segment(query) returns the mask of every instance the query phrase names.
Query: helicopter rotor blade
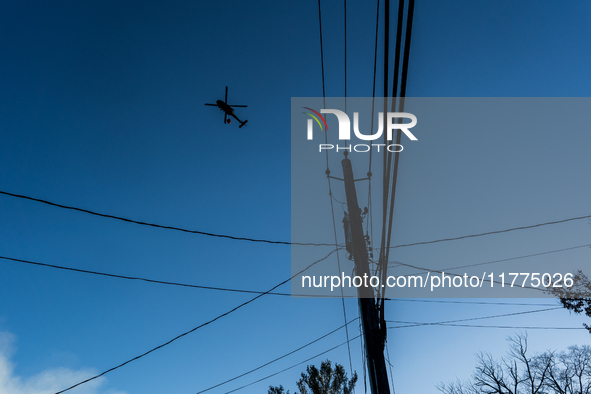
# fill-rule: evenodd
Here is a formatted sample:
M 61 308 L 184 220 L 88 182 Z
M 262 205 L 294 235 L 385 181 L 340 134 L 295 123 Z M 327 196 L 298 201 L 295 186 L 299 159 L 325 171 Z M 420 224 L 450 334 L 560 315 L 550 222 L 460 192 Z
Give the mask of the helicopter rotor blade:
M 216 106 L 217 108 L 217 104 L 214 104 L 206 103 L 203 105 L 210 106 Z
M 228 89 L 227 85 L 226 87 L 225 96 L 225 101 L 223 102 L 227 103 Z

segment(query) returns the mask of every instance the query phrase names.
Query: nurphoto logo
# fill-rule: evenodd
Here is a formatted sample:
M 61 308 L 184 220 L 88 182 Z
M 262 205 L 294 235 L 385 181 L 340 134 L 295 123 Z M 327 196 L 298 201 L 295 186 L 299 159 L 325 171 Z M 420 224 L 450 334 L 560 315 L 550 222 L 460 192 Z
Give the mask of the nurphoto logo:
M 351 131 L 350 118 L 345 112 L 335 109 L 321 109 L 320 112 L 308 107 L 302 107 L 312 112 L 303 112 L 311 117 L 307 122 L 307 140 L 314 140 L 314 120 L 322 131 L 328 132 L 328 127 L 325 119 L 321 114 L 332 114 L 336 115 L 339 126 L 339 140 L 346 141 L 351 140 Z M 402 112 L 388 112 L 386 118 L 386 137 L 387 141 L 393 141 L 393 130 L 399 130 L 405 134 L 410 140 L 415 141 L 419 140 L 408 130 L 417 124 L 417 120 L 416 116 L 410 113 Z M 375 147 L 379 153 L 382 146 L 390 152 L 402 152 L 403 146 L 399 144 L 346 144 L 343 146 L 325 143 L 319 145 L 319 151 L 336 149 L 336 151 L 343 150 L 358 152 L 368 152 Z M 359 127 L 359 116 L 358 112 L 353 112 L 353 130 L 355 135 L 359 140 L 366 141 L 373 141 L 379 138 L 383 135 L 384 125 L 384 112 L 378 112 L 378 129 L 376 133 L 367 135 L 360 132 Z M 410 119 L 410 123 L 397 123 L 397 121 L 405 118 Z

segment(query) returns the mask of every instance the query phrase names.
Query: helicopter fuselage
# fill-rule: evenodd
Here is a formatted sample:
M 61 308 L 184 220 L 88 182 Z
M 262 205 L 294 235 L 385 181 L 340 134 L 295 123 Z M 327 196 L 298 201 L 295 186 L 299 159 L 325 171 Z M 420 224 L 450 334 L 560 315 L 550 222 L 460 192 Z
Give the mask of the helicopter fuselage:
M 233 116 L 234 116 L 234 109 L 223 101 L 221 100 L 217 100 L 216 102 L 217 106 L 227 114 Z

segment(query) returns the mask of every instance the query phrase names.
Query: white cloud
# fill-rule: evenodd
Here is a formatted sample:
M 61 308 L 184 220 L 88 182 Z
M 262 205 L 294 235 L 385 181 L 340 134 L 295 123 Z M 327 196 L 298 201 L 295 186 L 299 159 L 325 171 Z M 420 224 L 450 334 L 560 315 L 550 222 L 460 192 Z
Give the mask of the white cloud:
M 74 370 L 67 368 L 53 368 L 42 371 L 30 377 L 25 377 L 15 376 L 13 365 L 10 359 L 14 352 L 14 344 L 15 336 L 9 333 L 0 332 L 0 394 L 51 394 L 96 375 L 96 371 L 89 369 Z M 103 376 L 69 391 L 68 393 L 75 394 L 126 394 L 122 392 L 117 392 L 110 390 L 106 392 L 100 390 L 100 387 L 106 380 Z

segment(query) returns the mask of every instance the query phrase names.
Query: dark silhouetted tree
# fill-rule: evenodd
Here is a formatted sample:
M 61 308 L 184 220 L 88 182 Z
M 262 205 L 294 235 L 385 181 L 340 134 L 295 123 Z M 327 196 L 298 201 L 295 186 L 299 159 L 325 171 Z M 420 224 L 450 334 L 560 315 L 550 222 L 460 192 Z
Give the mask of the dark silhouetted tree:
M 358 378 L 355 372 L 350 380 L 349 380 L 343 366 L 339 364 L 335 364 L 335 368 L 333 369 L 330 360 L 322 362 L 319 370 L 314 366 L 308 366 L 306 373 L 302 373 L 301 378 L 297 383 L 300 394 L 351 394 Z
M 302 373 L 300 380 L 296 383 L 300 394 L 351 394 L 358 378 L 355 372 L 350 380 L 349 380 L 343 366 L 335 362 L 334 370 L 330 361 L 326 360 L 321 363 L 320 370 L 314 366 L 307 366 L 306 373 Z M 271 386 L 268 391 L 268 394 L 289 394 L 289 391 L 285 392 L 282 386 L 275 387 Z
M 573 275 L 573 285 L 571 288 L 559 287 L 550 287 L 548 288 L 553 294 L 559 298 L 563 307 L 578 314 L 585 313 L 586 316 L 591 317 L 591 282 L 587 276 L 580 270 Z M 591 333 L 591 326 L 584 323 L 584 327 Z M 565 286 L 566 282 L 561 285 Z
M 440 383 L 437 388 L 445 394 L 591 394 L 591 346 L 569 346 L 568 351 L 559 353 L 548 351 L 531 356 L 527 352 L 527 338 L 524 334 L 509 338 L 511 344 L 509 353 L 499 361 L 495 361 L 490 354 L 484 353 L 477 354 L 477 365 L 471 379 L 465 382 L 459 380 L 449 384 Z
M 286 393 L 282 385 L 279 386 L 270 386 L 268 392 L 268 394 L 289 394 L 289 389 Z

